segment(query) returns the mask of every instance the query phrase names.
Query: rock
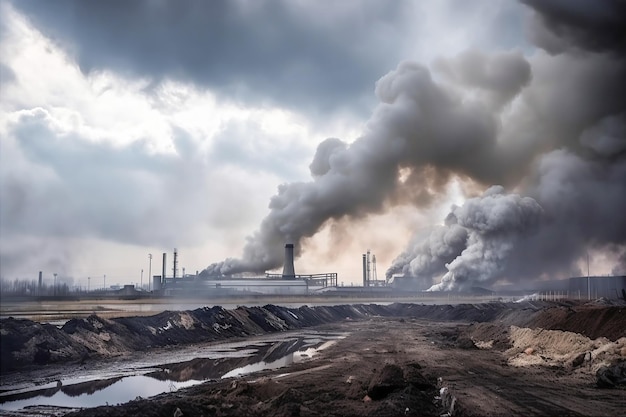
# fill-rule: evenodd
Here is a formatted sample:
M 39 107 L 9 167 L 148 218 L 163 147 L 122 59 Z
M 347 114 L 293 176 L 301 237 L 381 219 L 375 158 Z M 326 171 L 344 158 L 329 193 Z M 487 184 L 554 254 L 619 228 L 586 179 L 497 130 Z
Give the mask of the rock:
M 174 411 L 173 417 L 181 417 L 183 416 L 183 412 L 179 409 L 181 408 L 176 408 L 175 413 Z
M 605 366 L 601 367 L 596 373 L 596 385 L 600 388 L 609 388 L 626 387 L 626 361 L 623 361 L 609 367 Z
M 531 347 L 529 347 L 525 349 L 524 352 L 527 355 L 532 355 L 535 351 L 535 349 Z
M 473 341 L 468 337 L 461 337 L 457 339 L 457 345 L 459 348 L 468 350 L 471 349 L 477 349 L 477 347 Z
M 573 359 L 571 364 L 574 368 L 578 367 L 583 364 L 586 358 L 587 354 L 587 352 L 583 352 L 578 355 Z
M 363 399 L 364 400 L 362 401 L 367 403 L 372 401 L 372 398 L 370 397 L 371 396 L 365 395 Z

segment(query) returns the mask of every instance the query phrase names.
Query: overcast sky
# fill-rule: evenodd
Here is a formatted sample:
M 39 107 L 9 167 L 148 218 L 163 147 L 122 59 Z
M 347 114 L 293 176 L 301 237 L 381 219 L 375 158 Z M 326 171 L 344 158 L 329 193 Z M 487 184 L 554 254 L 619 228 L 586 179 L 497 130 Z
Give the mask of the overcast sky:
M 613 65 L 614 54 L 623 52 L 623 34 L 612 13 L 588 1 L 576 2 L 571 10 L 556 1 L 535 8 L 512 1 L 273 1 L 254 0 L 218 1 L 0 1 L 0 275 L 4 278 L 35 278 L 40 269 L 49 280 L 54 272 L 77 285 L 87 286 L 87 277 L 107 277 L 107 284 L 137 282 L 147 282 L 150 252 L 153 275 L 161 271 L 161 254 L 178 248 L 180 272 L 193 273 L 235 258 L 243 270 L 280 268 L 273 259 L 287 241 L 295 239 L 299 254 L 297 273 L 337 272 L 344 285 L 361 282 L 361 254 L 368 249 L 377 255 L 379 279 L 410 243 L 416 231 L 443 224 L 450 211 L 498 184 L 507 192 L 533 197 L 545 211 L 551 199 L 543 199 L 545 166 L 560 156 L 543 152 L 569 149 L 569 136 L 576 137 L 574 149 L 586 146 L 619 163 L 613 172 L 614 192 L 623 193 L 624 98 L 598 111 L 573 133 L 561 126 L 537 129 L 536 113 L 517 111 L 530 103 L 554 107 L 555 97 L 568 93 L 571 100 L 581 100 L 565 86 L 545 99 L 542 92 L 551 88 L 553 73 L 571 66 L 568 43 L 595 57 L 580 62 L 578 83 L 601 76 L 606 80 L 623 75 L 623 62 Z M 367 148 L 381 156 L 400 133 L 387 128 L 398 120 L 397 89 L 411 90 L 418 71 L 443 92 L 464 102 L 480 100 L 481 106 L 441 113 L 453 118 L 449 132 L 470 138 L 467 147 L 443 143 L 435 133 L 429 146 L 408 148 L 382 165 L 359 157 Z M 575 273 L 583 240 L 598 242 L 593 263 L 597 273 L 609 273 L 623 255 L 625 224 L 618 222 L 612 236 L 587 236 L 563 258 L 563 274 Z M 327 166 L 336 148 L 345 151 L 347 178 L 363 171 L 362 181 L 335 188 L 333 167 Z M 286 196 L 298 201 L 321 195 L 332 188 L 332 205 L 325 200 L 295 215 L 280 206 Z M 614 134 L 600 151 L 594 143 L 594 131 L 608 126 Z M 593 37 L 599 23 L 614 24 L 615 37 Z M 510 138 L 523 130 L 525 146 Z M 285 231 L 293 220 L 306 229 Z M 560 107 L 563 118 L 581 114 Z M 421 135 L 420 118 L 409 137 Z M 422 80 L 416 95 L 428 94 Z M 492 78 L 489 67 L 506 74 Z M 450 156 L 450 149 L 466 149 L 462 154 Z M 601 60 L 605 72 L 592 72 Z M 273 246 L 261 254 L 258 245 Z

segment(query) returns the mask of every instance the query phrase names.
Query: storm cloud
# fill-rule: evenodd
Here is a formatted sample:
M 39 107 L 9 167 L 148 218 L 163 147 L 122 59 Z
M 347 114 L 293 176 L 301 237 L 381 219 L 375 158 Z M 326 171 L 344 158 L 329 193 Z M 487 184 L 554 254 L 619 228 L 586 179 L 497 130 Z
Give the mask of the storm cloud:
M 28 0 L 14 3 L 15 7 L 27 14 L 41 30 L 69 50 L 84 73 L 108 69 L 135 77 L 150 77 L 156 86 L 163 79 L 173 78 L 196 83 L 220 92 L 223 96 L 257 104 L 279 104 L 321 113 L 342 108 L 361 111 L 358 101 L 369 95 L 371 83 L 387 69 L 385 62 L 400 60 L 399 50 L 393 47 L 396 23 L 402 19 L 404 9 L 401 3 L 391 2 L 363 1 L 356 7 L 326 7 L 315 2 L 267 1 L 212 1 L 158 2 L 143 0 L 130 3 L 122 0 L 88 3 L 75 0 L 65 0 L 55 3 Z

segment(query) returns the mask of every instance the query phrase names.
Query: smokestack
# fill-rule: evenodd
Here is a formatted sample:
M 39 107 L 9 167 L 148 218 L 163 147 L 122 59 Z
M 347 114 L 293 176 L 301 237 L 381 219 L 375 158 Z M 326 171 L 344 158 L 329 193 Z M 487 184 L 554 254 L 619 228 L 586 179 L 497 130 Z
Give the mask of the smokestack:
M 174 248 L 173 269 L 173 278 L 175 281 L 177 274 L 177 250 L 178 249 Z
M 370 250 L 368 249 L 366 253 L 366 263 L 367 267 L 366 274 L 367 286 L 371 285 L 370 284 L 371 277 L 370 268 Z
M 294 244 L 285 244 L 285 256 L 283 272 L 283 279 L 295 279 L 294 258 Z
M 39 271 L 38 280 L 38 293 L 41 294 L 42 286 L 42 271 Z
M 163 253 L 162 268 L 162 274 L 161 283 L 163 284 L 165 283 L 166 275 L 166 253 Z
M 363 287 L 366 287 L 367 285 L 367 275 L 366 254 L 363 254 L 362 257 L 362 265 L 363 283 Z

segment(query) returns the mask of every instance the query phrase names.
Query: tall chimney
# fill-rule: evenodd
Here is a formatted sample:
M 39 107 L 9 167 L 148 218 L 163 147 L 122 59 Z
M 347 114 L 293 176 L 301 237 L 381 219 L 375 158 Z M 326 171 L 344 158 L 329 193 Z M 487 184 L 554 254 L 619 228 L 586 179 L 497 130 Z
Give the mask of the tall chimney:
M 173 279 L 175 280 L 177 276 L 177 262 L 178 264 L 177 255 L 177 250 L 175 247 L 174 250 L 173 257 L 174 255 L 173 262 Z
M 162 273 L 161 284 L 164 285 L 166 281 L 166 253 L 163 253 L 162 269 Z
M 370 250 L 368 249 L 366 253 L 366 262 L 367 268 L 366 272 L 367 286 L 371 285 L 370 284 L 371 276 L 371 271 Z
M 363 287 L 366 287 L 367 285 L 367 277 L 366 254 L 363 254 L 362 257 L 362 264 L 363 282 Z
M 283 272 L 283 279 L 295 279 L 294 258 L 294 244 L 285 244 L 285 258 Z
M 42 271 L 39 271 L 38 282 L 38 295 L 41 295 L 42 289 Z

